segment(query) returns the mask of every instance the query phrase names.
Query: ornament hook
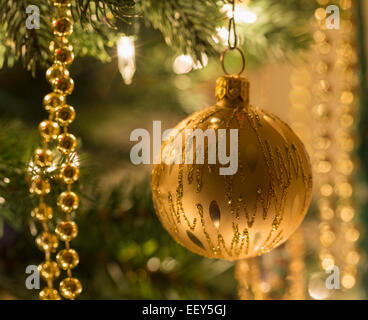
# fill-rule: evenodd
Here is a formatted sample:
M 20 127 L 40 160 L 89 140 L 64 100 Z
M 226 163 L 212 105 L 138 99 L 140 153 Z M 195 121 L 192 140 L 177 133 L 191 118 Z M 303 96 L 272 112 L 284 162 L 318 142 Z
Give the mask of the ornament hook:
M 244 71 L 246 62 L 245 61 L 245 57 L 242 49 L 238 47 L 233 48 L 227 47 L 222 53 L 220 57 L 220 60 L 221 66 L 223 70 L 226 75 L 230 75 L 226 69 L 224 62 L 226 53 L 232 50 L 237 50 L 240 54 L 242 61 L 242 65 L 241 69 L 238 73 L 237 76 L 240 76 L 243 72 Z
M 238 44 L 237 33 L 236 33 L 235 14 L 235 0 L 231 0 L 229 1 L 232 6 L 232 11 L 231 16 L 229 20 L 228 29 L 228 47 L 232 50 L 236 48 Z M 233 43 L 231 40 L 231 34 L 233 37 Z
M 229 0 L 230 5 L 231 3 L 232 9 L 231 16 L 229 20 L 228 29 L 228 46 L 225 50 L 221 55 L 220 58 L 220 62 L 225 75 L 229 76 L 230 75 L 227 71 L 224 64 L 224 60 L 225 56 L 228 51 L 236 50 L 240 53 L 242 61 L 242 66 L 240 72 L 236 76 L 240 76 L 243 72 L 245 68 L 245 57 L 243 51 L 238 46 L 238 41 L 236 32 L 235 13 L 235 0 Z M 233 37 L 233 41 L 231 41 L 231 34 Z

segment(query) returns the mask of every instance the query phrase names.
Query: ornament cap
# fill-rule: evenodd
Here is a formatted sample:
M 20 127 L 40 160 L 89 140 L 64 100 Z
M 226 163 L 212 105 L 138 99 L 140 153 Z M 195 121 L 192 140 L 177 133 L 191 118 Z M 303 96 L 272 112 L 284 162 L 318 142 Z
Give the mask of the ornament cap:
M 249 105 L 249 89 L 250 85 L 248 80 L 244 77 L 238 76 L 222 76 L 217 79 L 216 84 L 216 89 L 215 93 L 217 101 L 226 106 L 234 107 L 237 106 L 236 101 L 244 105 Z

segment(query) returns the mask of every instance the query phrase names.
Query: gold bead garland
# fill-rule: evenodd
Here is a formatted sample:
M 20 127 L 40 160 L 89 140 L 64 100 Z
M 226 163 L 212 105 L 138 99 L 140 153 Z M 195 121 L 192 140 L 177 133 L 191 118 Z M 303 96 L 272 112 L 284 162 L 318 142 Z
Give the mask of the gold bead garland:
M 58 223 L 56 230 L 56 234 L 60 241 L 65 242 L 65 248 L 57 253 L 56 259 L 59 267 L 67 272 L 67 278 L 61 281 L 60 286 L 60 292 L 63 297 L 67 299 L 74 299 L 82 292 L 82 286 L 79 280 L 72 277 L 72 269 L 76 267 L 79 263 L 79 257 L 77 252 L 70 247 L 70 241 L 76 237 L 78 232 L 77 225 L 71 219 L 71 213 L 79 208 L 79 198 L 72 190 L 72 184 L 78 180 L 79 176 L 79 169 L 73 158 L 77 143 L 75 136 L 68 132 L 68 126 L 74 121 L 75 115 L 74 107 L 64 104 L 56 108 L 55 118 L 59 125 L 63 127 L 63 132 L 57 138 L 57 148 L 65 157 L 65 161 L 61 166 L 59 173 L 60 180 L 66 185 L 67 189 L 58 196 L 57 203 L 59 207 L 65 214 L 65 220 Z M 53 30 L 55 35 L 60 38 L 58 42 L 59 45 L 54 48 L 54 65 L 47 72 L 46 76 L 54 73 L 56 77 L 49 76 L 49 80 L 55 93 L 65 96 L 71 94 L 74 88 L 74 81 L 69 77 L 69 73 L 66 68 L 73 62 L 74 58 L 73 47 L 68 41 L 66 37 L 70 36 L 73 31 L 73 22 L 67 8 L 70 6 L 70 1 L 62 0 L 53 0 L 54 5 L 60 9 L 61 13 L 53 21 Z
M 37 148 L 29 167 L 37 167 L 38 175 L 33 174 L 30 188 L 30 192 L 39 196 L 39 204 L 32 212 L 32 216 L 42 223 L 43 231 L 36 239 L 36 244 L 45 254 L 45 261 L 39 265 L 40 275 L 47 281 L 47 287 L 40 292 L 40 298 L 46 300 L 60 299 L 59 293 L 53 286 L 53 280 L 60 276 L 60 269 L 67 271 L 67 277 L 60 282 L 60 293 L 64 298 L 74 300 L 82 291 L 82 286 L 79 280 L 73 277 L 71 270 L 77 266 L 79 262 L 78 253 L 70 247 L 70 243 L 78 234 L 77 224 L 71 220 L 71 214 L 79 207 L 79 198 L 72 190 L 72 184 L 79 179 L 79 165 L 75 151 L 77 144 L 76 137 L 68 132 L 68 127 L 75 118 L 75 111 L 73 107 L 66 104 L 66 96 L 71 94 L 74 88 L 74 82 L 70 77 L 69 72 L 66 68 L 74 61 L 73 47 L 69 43 L 68 37 L 73 31 L 73 23 L 70 10 L 71 0 L 51 0 L 56 9 L 57 14 L 53 19 L 52 24 L 53 32 L 57 39 L 50 47 L 53 52 L 54 64 L 46 71 L 46 77 L 52 87 L 53 91 L 45 96 L 43 102 L 45 110 L 49 112 L 49 119 L 42 121 L 39 126 L 39 130 L 44 142 L 42 148 Z M 53 167 L 53 154 L 49 148 L 51 141 L 55 143 L 64 160 L 58 171 L 58 179 L 66 186 L 66 190 L 58 196 L 57 205 L 65 215 L 65 219 L 57 224 L 55 234 L 50 233 L 47 222 L 53 218 L 53 209 L 45 203 L 44 196 L 51 191 L 50 183 L 47 177 L 48 168 Z M 51 260 L 50 254 L 56 251 L 59 240 L 65 243 L 65 248 L 59 251 L 56 256 L 57 263 Z

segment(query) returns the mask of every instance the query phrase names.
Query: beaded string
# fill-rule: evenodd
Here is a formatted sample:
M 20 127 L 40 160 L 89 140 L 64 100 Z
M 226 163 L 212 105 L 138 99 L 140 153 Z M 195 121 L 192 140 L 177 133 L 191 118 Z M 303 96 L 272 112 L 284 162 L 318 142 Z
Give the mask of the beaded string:
M 76 251 L 70 247 L 70 243 L 78 234 L 77 224 L 71 220 L 72 214 L 79 206 L 79 198 L 72 190 L 72 184 L 79 179 L 79 159 L 75 151 L 77 144 L 77 138 L 69 132 L 68 128 L 75 118 L 75 111 L 73 107 L 66 104 L 66 97 L 72 93 L 74 88 L 74 83 L 69 74 L 68 68 L 74 59 L 73 48 L 68 38 L 73 33 L 73 22 L 70 9 L 71 0 L 51 0 L 56 13 L 52 21 L 53 34 L 57 38 L 50 45 L 50 49 L 53 54 L 53 65 L 46 71 L 46 77 L 54 91 L 45 96 L 43 102 L 44 107 L 49 113 L 49 118 L 40 124 L 39 129 L 44 141 L 43 149 L 37 149 L 31 165 L 39 167 L 40 174 L 36 175 L 32 182 L 30 191 L 40 196 L 39 206 L 32 211 L 32 215 L 38 220 L 42 222 L 44 231 L 36 240 L 37 246 L 45 252 L 46 261 L 39 266 L 40 273 L 47 282 L 48 286 L 40 292 L 40 299 L 60 299 L 58 292 L 53 286 L 53 282 L 60 274 L 60 268 L 66 271 L 67 275 L 60 283 L 60 293 L 64 298 L 74 300 L 82 291 L 82 286 L 79 280 L 72 277 L 72 269 L 79 264 L 79 257 Z M 57 224 L 54 235 L 49 232 L 47 221 L 52 219 L 52 208 L 45 204 L 44 195 L 51 193 L 50 184 L 46 174 L 52 172 L 56 167 L 57 173 L 54 178 L 64 184 L 67 189 L 58 196 L 57 205 L 65 215 L 65 219 Z M 55 143 L 61 155 L 62 163 L 60 167 L 54 163 L 53 154 L 49 149 L 51 141 Z M 51 252 L 55 252 L 58 246 L 58 239 L 65 243 L 65 248 L 58 252 L 56 258 L 57 263 L 53 262 L 50 257 Z

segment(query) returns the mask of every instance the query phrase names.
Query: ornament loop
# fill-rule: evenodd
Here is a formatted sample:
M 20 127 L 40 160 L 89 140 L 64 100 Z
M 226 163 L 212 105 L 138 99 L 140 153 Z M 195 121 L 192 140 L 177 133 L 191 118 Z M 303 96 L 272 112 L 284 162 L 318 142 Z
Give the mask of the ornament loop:
M 245 58 L 243 51 L 239 47 L 231 48 L 229 47 L 224 50 L 220 57 L 220 60 L 221 66 L 223 70 L 226 75 L 230 75 L 227 71 L 225 67 L 224 62 L 225 56 L 227 52 L 233 50 L 237 50 L 240 54 L 242 61 L 242 65 L 241 69 L 237 75 L 238 76 L 242 74 L 245 68 L 245 63 L 246 65 Z

